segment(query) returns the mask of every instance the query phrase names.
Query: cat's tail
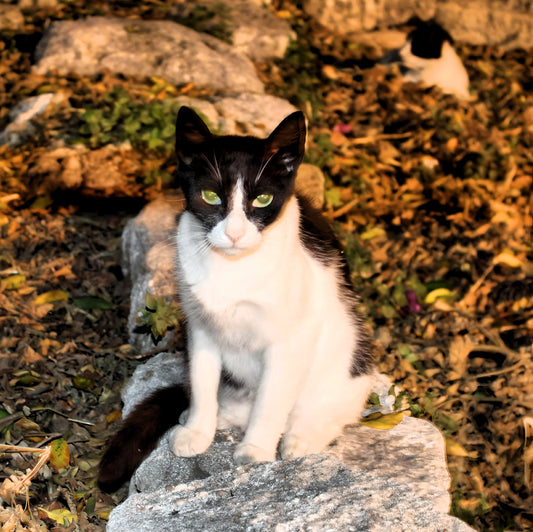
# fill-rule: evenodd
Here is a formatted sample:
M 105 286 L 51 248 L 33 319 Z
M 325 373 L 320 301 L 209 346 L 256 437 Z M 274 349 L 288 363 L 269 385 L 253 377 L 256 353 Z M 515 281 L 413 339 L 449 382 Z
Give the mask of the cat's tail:
M 129 479 L 139 464 L 155 447 L 160 437 L 170 428 L 178 423 L 180 415 L 189 405 L 189 392 L 183 385 L 176 385 L 156 391 L 134 408 L 132 412 L 125 418 L 120 429 L 110 440 L 99 467 L 98 484 L 103 491 L 110 492 L 117 490 L 123 483 Z

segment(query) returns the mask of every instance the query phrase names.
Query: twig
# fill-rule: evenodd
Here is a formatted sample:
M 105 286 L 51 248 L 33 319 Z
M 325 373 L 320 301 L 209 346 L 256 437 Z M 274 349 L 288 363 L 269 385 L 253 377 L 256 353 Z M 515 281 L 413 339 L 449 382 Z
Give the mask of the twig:
M 6 203 L 20 199 L 20 195 L 17 193 L 12 193 L 14 194 L 9 194 L 2 197 L 0 197 L 0 203 Z
M 381 140 L 389 140 L 400 139 L 410 137 L 414 134 L 410 132 L 405 133 L 389 134 L 382 134 L 374 135 L 363 137 L 356 138 L 351 141 L 354 144 L 369 144 Z
M 341 207 L 337 210 L 332 212 L 328 212 L 324 215 L 329 219 L 334 219 L 339 217 L 345 214 L 350 211 L 352 207 L 356 205 L 360 198 L 356 197 L 348 202 L 348 203 Z

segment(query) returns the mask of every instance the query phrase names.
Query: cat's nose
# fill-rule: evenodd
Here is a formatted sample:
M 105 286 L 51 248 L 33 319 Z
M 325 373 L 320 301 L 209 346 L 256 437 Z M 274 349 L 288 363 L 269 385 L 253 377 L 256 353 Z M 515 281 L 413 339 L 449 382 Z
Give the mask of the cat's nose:
M 246 229 L 244 221 L 236 217 L 230 217 L 226 226 L 225 231 L 226 236 L 230 239 L 233 244 L 237 243 L 240 239 L 244 236 Z

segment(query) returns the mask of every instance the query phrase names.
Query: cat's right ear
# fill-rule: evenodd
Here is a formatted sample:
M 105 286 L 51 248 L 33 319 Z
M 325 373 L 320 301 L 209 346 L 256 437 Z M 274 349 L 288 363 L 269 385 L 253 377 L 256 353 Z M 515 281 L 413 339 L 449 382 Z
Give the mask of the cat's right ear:
M 186 164 L 190 164 L 194 155 L 199 152 L 205 149 L 207 144 L 211 142 L 213 137 L 207 126 L 196 112 L 188 107 L 182 106 L 179 110 L 176 122 L 176 153 L 180 161 Z

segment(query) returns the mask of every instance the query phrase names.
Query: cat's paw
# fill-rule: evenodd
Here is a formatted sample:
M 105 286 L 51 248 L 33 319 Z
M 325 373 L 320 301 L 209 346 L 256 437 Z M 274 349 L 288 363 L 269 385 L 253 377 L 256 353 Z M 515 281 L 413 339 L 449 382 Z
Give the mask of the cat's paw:
M 317 449 L 317 445 L 315 445 L 307 439 L 294 435 L 288 434 L 282 438 L 280 446 L 280 454 L 283 459 L 288 459 L 300 457 L 318 452 L 319 452 L 323 449 Z
M 242 443 L 238 445 L 234 454 L 234 460 L 237 466 L 256 462 L 267 462 L 275 460 L 275 452 L 266 450 L 260 447 L 250 444 Z
M 193 456 L 204 453 L 209 447 L 212 441 L 212 437 L 200 431 L 189 428 L 186 426 L 178 425 L 171 434 L 169 439 L 171 448 L 176 456 L 185 457 Z

